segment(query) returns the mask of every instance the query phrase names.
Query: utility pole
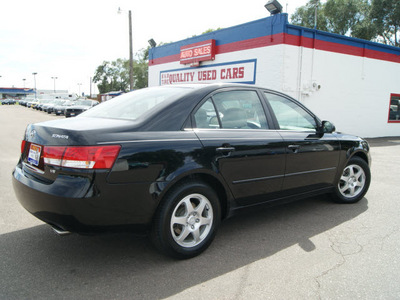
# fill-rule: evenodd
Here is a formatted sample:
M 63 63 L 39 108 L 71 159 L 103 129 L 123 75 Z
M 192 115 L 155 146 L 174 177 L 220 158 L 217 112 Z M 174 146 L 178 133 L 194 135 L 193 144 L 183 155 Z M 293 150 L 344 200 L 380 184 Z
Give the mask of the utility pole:
M 131 10 L 128 11 L 129 25 L 129 75 L 130 87 L 130 91 L 132 91 L 134 86 L 133 71 L 133 52 L 132 33 L 132 17 Z M 121 15 L 122 11 L 120 7 L 119 7 L 117 12 Z
M 37 95 L 36 84 L 36 78 L 37 72 L 35 72 L 31 74 L 34 76 L 34 82 L 35 96 L 35 101 L 37 99 Z
M 54 93 L 56 93 L 56 89 L 55 80 L 59 78 L 57 77 L 51 77 L 54 81 Z
M 134 86 L 133 75 L 133 54 L 132 35 L 132 25 L 131 10 L 129 10 L 129 44 L 130 50 L 129 48 L 130 54 L 129 68 L 130 84 L 130 90 L 132 91 Z

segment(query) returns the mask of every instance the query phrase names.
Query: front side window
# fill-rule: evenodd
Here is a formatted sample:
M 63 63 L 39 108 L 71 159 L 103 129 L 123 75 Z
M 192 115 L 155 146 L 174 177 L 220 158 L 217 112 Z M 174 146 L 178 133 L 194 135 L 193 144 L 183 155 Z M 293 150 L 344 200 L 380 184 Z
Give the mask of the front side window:
M 389 113 L 388 122 L 391 123 L 400 123 L 400 94 L 391 94 L 390 100 Z
M 301 107 L 288 99 L 281 96 L 269 93 L 265 93 L 266 97 L 270 104 L 277 119 L 279 126 L 281 130 L 288 130 L 305 131 L 316 130 L 317 126 L 315 119 L 306 111 Z

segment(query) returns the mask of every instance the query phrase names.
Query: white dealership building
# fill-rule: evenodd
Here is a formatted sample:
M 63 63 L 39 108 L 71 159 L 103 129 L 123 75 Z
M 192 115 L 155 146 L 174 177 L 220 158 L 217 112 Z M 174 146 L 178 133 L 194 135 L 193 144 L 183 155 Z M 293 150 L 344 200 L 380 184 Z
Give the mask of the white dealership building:
M 253 84 L 283 92 L 302 102 L 324 120 L 329 120 L 335 124 L 338 131 L 353 133 L 365 137 L 400 136 L 400 48 L 315 30 L 289 24 L 287 13 L 277 15 L 157 47 L 151 49 L 149 55 L 149 86 L 195 83 L 230 82 Z

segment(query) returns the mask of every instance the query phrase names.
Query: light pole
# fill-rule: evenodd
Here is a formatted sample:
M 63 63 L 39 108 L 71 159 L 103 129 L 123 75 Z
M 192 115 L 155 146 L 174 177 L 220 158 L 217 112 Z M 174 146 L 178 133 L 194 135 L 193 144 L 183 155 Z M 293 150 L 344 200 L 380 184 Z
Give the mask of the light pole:
M 25 88 L 25 83 L 26 79 L 25 78 L 21 80 L 23 80 L 23 88 Z
M 59 78 L 57 77 L 52 77 L 50 78 L 54 80 L 54 93 L 56 93 L 56 91 L 55 80 Z
M 83 83 L 79 83 L 77 84 L 78 86 L 78 91 L 79 89 L 78 95 L 80 99 L 80 88 L 82 84 Z
M 35 72 L 31 74 L 34 76 L 34 83 L 35 97 L 35 101 L 37 97 L 36 84 L 36 78 L 37 72 Z
M 133 52 L 132 33 L 132 23 L 131 10 L 128 11 L 129 25 L 129 70 L 130 88 L 131 92 L 133 89 L 134 84 L 133 75 Z M 121 8 L 118 8 L 118 12 L 120 15 L 122 11 Z
M 316 2 L 315 9 L 314 24 L 314 28 L 316 31 L 317 27 L 317 22 L 318 6 L 318 2 Z

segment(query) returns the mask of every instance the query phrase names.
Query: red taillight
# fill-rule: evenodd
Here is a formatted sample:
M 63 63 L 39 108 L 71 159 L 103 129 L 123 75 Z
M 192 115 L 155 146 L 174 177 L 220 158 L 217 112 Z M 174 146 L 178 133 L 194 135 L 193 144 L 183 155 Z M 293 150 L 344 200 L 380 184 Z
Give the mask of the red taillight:
M 26 142 L 25 140 L 22 140 L 21 145 L 21 154 L 24 153 Z
M 117 157 L 121 147 L 118 145 L 111 145 L 109 146 L 80 146 L 66 147 L 50 146 L 44 147 L 43 154 L 44 164 L 73 168 L 88 169 L 110 169 L 113 165 Z
M 61 166 L 62 158 L 65 151 L 66 147 L 48 146 L 43 148 L 43 155 L 44 163 L 50 165 Z

